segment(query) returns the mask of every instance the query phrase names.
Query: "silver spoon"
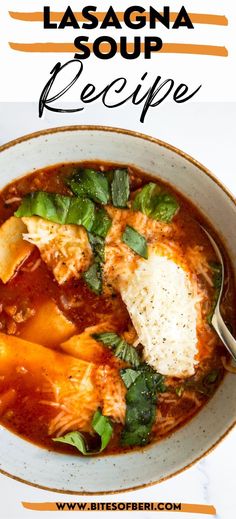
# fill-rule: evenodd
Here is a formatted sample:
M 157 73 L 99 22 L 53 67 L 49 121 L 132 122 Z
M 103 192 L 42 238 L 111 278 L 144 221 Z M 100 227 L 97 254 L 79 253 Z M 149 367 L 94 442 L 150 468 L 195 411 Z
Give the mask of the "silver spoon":
M 211 323 L 213 327 L 225 346 L 228 350 L 235 362 L 236 360 L 236 340 L 231 333 L 225 323 L 222 317 L 220 309 L 220 304 L 224 286 L 224 282 L 225 270 L 223 258 L 219 248 L 217 244 L 213 238 L 205 228 L 201 226 L 201 227 L 206 234 L 220 262 L 222 270 L 222 277 L 221 286 L 216 306 L 213 314 Z

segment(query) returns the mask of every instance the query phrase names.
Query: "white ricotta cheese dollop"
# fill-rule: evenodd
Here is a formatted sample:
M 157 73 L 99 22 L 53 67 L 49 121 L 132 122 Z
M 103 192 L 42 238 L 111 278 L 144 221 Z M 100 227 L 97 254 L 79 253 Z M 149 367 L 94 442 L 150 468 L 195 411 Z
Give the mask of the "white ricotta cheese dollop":
M 147 363 L 160 373 L 164 375 L 178 377 L 187 377 L 194 374 L 197 361 L 195 357 L 198 352 L 197 345 L 197 314 L 196 303 L 198 299 L 189 272 L 172 259 L 166 256 L 151 252 L 147 261 L 140 259 L 139 264 L 135 271 L 130 274 L 127 283 L 120 287 L 122 298 L 126 305 L 140 342 L 144 348 L 144 357 Z

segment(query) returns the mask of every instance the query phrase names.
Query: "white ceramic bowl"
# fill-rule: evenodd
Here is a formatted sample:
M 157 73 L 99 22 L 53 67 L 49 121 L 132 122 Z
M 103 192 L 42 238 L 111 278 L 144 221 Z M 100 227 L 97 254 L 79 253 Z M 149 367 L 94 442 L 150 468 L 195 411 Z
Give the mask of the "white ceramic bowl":
M 165 479 L 188 467 L 204 455 L 218 443 L 233 426 L 236 418 L 236 390 L 235 375 L 227 374 L 223 382 L 207 405 L 186 425 L 162 441 L 137 452 L 120 455 L 85 458 L 50 452 L 23 440 L 2 427 L 0 429 L 0 470 L 5 474 L 24 482 L 50 490 L 63 491 L 69 493 L 106 493 L 142 487 Z M 0 188 L 18 177 L 43 167 L 58 163 L 87 160 L 100 160 L 133 165 L 170 183 L 195 203 L 221 236 L 230 256 L 233 265 L 236 272 L 236 240 L 235 236 L 236 206 L 235 200 L 204 167 L 188 156 L 167 144 L 146 136 L 124 130 L 101 127 L 88 127 L 79 126 L 48 130 L 24 137 L 8 144 L 0 148 Z

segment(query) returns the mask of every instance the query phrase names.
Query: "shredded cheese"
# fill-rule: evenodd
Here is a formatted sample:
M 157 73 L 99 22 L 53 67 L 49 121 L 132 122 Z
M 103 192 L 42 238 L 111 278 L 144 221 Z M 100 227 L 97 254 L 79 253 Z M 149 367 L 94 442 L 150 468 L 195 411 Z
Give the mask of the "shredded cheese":
M 86 231 L 82 226 L 74 225 L 63 225 L 51 222 L 39 217 L 34 216 L 32 217 L 23 217 L 22 219 L 28 230 L 28 233 L 24 233 L 24 239 L 38 247 L 40 251 L 42 259 L 52 271 L 59 284 L 62 284 L 74 277 L 79 278 L 82 272 L 88 269 L 91 260 L 92 254 Z

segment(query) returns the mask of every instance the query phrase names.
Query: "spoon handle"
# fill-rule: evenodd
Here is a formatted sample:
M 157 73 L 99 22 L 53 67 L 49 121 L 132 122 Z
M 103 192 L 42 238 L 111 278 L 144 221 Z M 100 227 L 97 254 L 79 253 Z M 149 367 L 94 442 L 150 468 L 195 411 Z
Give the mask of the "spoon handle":
M 236 340 L 230 332 L 223 319 L 219 310 L 219 308 L 216 308 L 215 312 L 212 319 L 212 324 L 215 330 L 230 353 L 235 361 L 236 361 Z

